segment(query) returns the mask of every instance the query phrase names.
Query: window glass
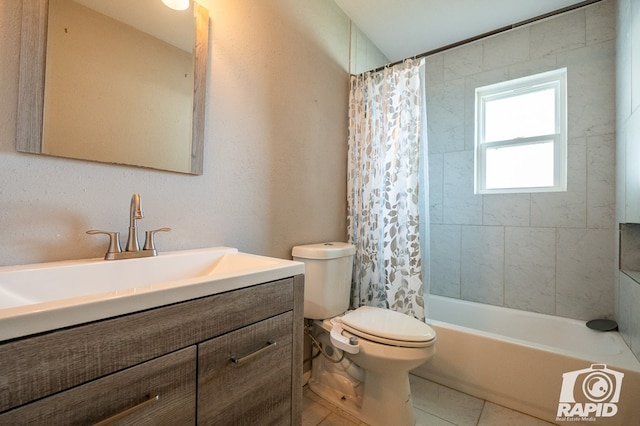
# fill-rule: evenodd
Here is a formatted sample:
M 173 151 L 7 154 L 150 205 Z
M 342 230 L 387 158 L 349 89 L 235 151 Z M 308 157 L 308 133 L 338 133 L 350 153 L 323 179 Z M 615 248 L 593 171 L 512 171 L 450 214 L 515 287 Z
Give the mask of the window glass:
M 486 188 L 520 188 L 553 186 L 554 179 L 553 158 L 554 153 L 552 140 L 533 144 L 509 146 L 502 146 L 486 149 L 486 156 L 487 171 L 486 180 Z
M 500 83 L 476 89 L 475 176 L 476 193 L 483 193 L 566 191 L 566 154 L 567 150 L 566 121 L 566 68 Z
M 503 97 L 485 102 L 485 142 L 487 142 L 556 133 L 555 115 L 555 88 L 546 89 L 513 96 Z

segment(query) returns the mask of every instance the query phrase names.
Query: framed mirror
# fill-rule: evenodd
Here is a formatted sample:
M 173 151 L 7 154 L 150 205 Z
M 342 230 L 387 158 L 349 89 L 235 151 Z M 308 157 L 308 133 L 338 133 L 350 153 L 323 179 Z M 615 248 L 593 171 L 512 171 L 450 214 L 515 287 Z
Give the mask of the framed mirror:
M 187 11 L 174 11 L 157 0 L 23 0 L 23 5 L 18 113 L 18 131 L 16 145 L 17 151 L 118 164 L 124 164 L 198 175 L 203 173 L 204 124 L 209 17 L 207 9 L 193 1 Z

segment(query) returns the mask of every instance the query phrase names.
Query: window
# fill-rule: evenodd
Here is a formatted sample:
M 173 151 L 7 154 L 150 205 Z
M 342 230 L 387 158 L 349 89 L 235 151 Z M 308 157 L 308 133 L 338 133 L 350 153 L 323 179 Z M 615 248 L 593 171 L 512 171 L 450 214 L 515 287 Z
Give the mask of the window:
M 480 194 L 522 192 L 566 191 L 566 154 L 567 150 L 566 113 L 566 68 L 557 70 L 483 87 L 476 89 L 475 168 L 475 192 Z

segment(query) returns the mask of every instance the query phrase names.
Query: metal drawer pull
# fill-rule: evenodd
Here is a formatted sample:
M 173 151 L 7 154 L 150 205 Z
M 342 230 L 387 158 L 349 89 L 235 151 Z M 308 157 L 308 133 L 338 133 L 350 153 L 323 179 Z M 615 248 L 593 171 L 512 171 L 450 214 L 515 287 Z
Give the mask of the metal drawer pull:
M 145 401 L 139 404 L 129 408 L 106 419 L 94 424 L 94 426 L 104 426 L 120 420 L 125 417 L 135 412 L 153 404 L 159 400 L 159 395 L 154 396 L 156 397 L 152 397 Z
M 267 350 L 276 346 L 276 341 L 268 341 L 264 347 L 250 354 L 240 358 L 232 355 L 231 360 L 236 366 L 242 364 L 258 356 Z

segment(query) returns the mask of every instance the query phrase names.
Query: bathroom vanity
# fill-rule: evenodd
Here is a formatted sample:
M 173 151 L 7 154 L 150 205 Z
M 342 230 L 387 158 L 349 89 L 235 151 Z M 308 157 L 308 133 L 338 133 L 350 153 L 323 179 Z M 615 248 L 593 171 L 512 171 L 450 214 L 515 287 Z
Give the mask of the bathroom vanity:
M 0 341 L 0 425 L 37 424 L 148 424 L 159 425 L 214 424 L 218 425 L 301 424 L 302 377 L 303 274 L 291 276 L 116 316 Z

